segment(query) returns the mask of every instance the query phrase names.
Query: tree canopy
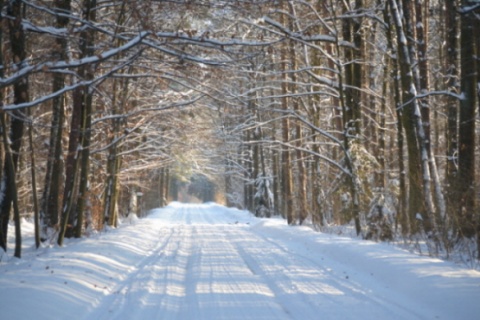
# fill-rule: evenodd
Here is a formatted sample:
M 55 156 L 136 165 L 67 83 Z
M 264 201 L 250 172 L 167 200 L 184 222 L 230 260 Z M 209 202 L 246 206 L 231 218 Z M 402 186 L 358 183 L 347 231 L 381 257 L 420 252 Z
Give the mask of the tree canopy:
M 20 256 L 20 218 L 23 214 L 37 220 L 37 244 L 54 239 L 62 246 L 64 237 L 81 237 L 87 231 L 116 225 L 120 217 L 163 205 L 186 194 L 204 201 L 216 201 L 251 211 L 258 216 L 282 215 L 290 225 L 311 222 L 315 227 L 351 223 L 359 236 L 386 241 L 400 236 L 414 243 L 428 242 L 430 254 L 454 250 L 463 245 L 478 247 L 480 240 L 478 143 L 480 102 L 478 85 L 480 40 L 479 5 L 474 1 L 400 0 L 360 0 L 336 1 L 285 0 L 177 1 L 85 0 L 21 1 L 0 1 L 1 15 L 0 85 L 2 129 L 0 207 L 0 246 L 6 251 L 9 220 L 16 222 L 16 256 Z

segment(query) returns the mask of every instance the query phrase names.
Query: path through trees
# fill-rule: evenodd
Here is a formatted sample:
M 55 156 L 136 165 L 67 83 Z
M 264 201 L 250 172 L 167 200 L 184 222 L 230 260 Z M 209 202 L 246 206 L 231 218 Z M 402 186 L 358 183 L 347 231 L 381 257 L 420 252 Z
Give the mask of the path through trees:
M 8 223 L 15 220 L 19 234 L 21 216 L 33 217 L 35 198 L 39 196 L 39 235 L 43 241 L 54 239 L 61 245 L 64 237 L 80 237 L 90 230 L 116 225 L 119 217 L 133 213 L 142 215 L 146 209 L 165 205 L 169 200 L 216 201 L 247 209 L 259 216 L 282 215 L 290 225 L 312 222 L 318 229 L 328 225 L 353 223 L 358 236 L 386 241 L 400 236 L 415 245 L 426 241 L 430 254 L 477 247 L 480 240 L 478 143 L 480 107 L 478 81 L 480 40 L 479 5 L 472 1 L 353 0 L 349 1 L 129 1 L 59 0 L 47 2 L 33 1 L 0 1 L 2 12 L 0 89 L 4 137 L 1 147 L 0 246 L 6 251 Z M 31 132 L 31 143 L 23 130 L 28 127 Z M 17 244 L 16 256 L 22 255 Z

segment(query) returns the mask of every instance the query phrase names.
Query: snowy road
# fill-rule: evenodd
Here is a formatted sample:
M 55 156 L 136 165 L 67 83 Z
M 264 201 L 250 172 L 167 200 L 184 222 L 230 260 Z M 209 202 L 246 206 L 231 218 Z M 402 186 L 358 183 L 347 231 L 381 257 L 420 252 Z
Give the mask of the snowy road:
M 154 211 L 149 217 L 99 236 L 83 240 L 74 240 L 68 243 L 66 248 L 52 248 L 35 257 L 0 265 L 0 318 L 5 319 L 56 319 L 227 319 L 476 319 L 480 313 L 480 273 L 434 259 L 416 256 L 392 246 L 316 233 L 305 227 L 289 227 L 280 219 L 255 219 L 245 212 L 226 208 L 218 205 L 191 205 L 173 204 L 166 208 Z

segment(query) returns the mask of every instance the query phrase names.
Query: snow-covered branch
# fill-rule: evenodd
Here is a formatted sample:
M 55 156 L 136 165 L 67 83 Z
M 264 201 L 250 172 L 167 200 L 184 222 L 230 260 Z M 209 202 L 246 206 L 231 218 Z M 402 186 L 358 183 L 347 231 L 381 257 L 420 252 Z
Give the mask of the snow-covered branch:
M 32 73 L 43 72 L 49 72 L 66 69 L 76 68 L 90 64 L 96 64 L 102 62 L 129 50 L 141 43 L 143 38 L 147 36 L 150 32 L 141 32 L 135 37 L 123 45 L 106 51 L 93 56 L 91 56 L 76 60 L 51 62 L 47 62 L 36 65 L 27 65 L 8 77 L 0 79 L 0 88 L 2 88 L 11 85 Z

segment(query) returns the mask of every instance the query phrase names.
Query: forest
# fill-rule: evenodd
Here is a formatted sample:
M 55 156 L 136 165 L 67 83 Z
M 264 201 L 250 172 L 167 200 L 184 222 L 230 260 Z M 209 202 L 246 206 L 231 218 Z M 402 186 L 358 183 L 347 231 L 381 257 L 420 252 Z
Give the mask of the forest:
M 120 218 L 164 206 L 170 201 L 213 201 L 253 212 L 258 217 L 282 216 L 290 226 L 308 222 L 320 231 L 329 226 L 351 225 L 358 236 L 377 241 L 403 240 L 414 247 L 424 243 L 432 256 L 467 250 L 472 258 L 480 259 L 480 165 L 474 160 L 479 157 L 480 69 L 480 2 L 471 0 L 147 0 L 0 0 L 0 95 L 1 107 L 0 180 L 0 245 L 6 252 L 8 224 L 15 224 L 15 257 L 21 257 L 21 218 L 34 220 L 37 248 L 42 242 L 62 244 L 65 238 L 82 237 L 92 231 L 116 226 Z

